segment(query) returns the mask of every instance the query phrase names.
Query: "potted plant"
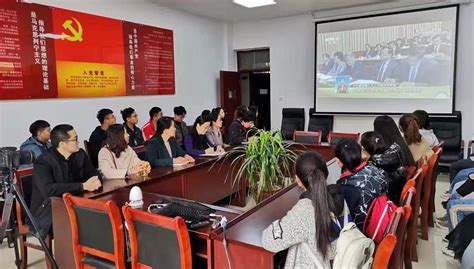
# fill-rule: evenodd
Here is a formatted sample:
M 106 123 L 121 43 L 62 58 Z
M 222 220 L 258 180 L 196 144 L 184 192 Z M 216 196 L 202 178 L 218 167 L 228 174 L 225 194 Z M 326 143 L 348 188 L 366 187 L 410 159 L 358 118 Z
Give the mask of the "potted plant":
M 233 186 L 241 184 L 245 180 L 251 194 L 258 203 L 268 196 L 286 186 L 291 181 L 293 165 L 296 161 L 298 154 L 294 151 L 290 149 L 290 144 L 283 141 L 282 135 L 280 131 L 261 131 L 258 136 L 253 137 L 248 144 L 236 147 L 218 159 L 216 163 L 220 161 L 231 161 L 226 180 L 229 176 L 233 176 L 232 181 Z

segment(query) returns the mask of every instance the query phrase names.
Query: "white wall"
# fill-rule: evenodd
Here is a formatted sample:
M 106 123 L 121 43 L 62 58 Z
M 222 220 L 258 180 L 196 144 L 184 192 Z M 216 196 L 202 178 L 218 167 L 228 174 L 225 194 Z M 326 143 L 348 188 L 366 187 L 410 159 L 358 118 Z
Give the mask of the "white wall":
M 229 62 L 228 38 L 229 26 L 221 22 L 194 16 L 174 10 L 149 3 L 145 0 L 77 0 L 59 1 L 38 0 L 34 3 L 42 4 L 109 17 L 171 29 L 174 30 L 176 95 L 175 95 L 76 99 L 50 99 L 27 101 L 7 101 L 0 102 L 0 145 L 18 145 L 28 137 L 28 128 L 31 122 L 37 119 L 44 119 L 50 122 L 53 126 L 60 123 L 70 123 L 75 127 L 81 140 L 87 139 L 92 131 L 98 123 L 96 116 L 98 110 L 105 107 L 110 108 L 114 111 L 118 121 L 122 122 L 119 110 L 129 106 L 136 108 L 139 115 L 140 127 L 148 120 L 148 110 L 153 106 L 158 106 L 162 108 L 165 115 L 172 115 L 172 108 L 177 105 L 184 105 L 188 112 L 187 124 L 191 124 L 197 115 L 205 108 L 212 109 L 218 102 L 218 86 L 219 70 L 226 69 Z
M 314 104 L 314 42 L 315 35 L 314 24 L 310 15 L 301 15 L 284 18 L 254 22 L 246 22 L 234 24 L 233 35 L 234 50 L 266 47 L 270 47 L 271 77 L 271 98 L 272 128 L 279 128 L 281 124 L 281 109 L 287 107 L 304 107 L 307 115 L 309 110 Z M 474 5 L 461 5 L 459 21 L 457 74 L 456 81 L 456 109 L 463 112 L 463 138 L 468 141 L 474 134 L 473 126 L 474 98 L 472 87 L 472 79 L 474 72 L 473 62 L 474 56 L 472 48 L 474 32 L 473 28 L 474 22 Z M 372 125 L 374 116 L 335 116 L 334 130 L 345 132 L 362 132 L 373 129 Z M 337 12 L 331 12 L 331 15 L 337 15 Z M 340 12 L 348 12 L 346 9 Z

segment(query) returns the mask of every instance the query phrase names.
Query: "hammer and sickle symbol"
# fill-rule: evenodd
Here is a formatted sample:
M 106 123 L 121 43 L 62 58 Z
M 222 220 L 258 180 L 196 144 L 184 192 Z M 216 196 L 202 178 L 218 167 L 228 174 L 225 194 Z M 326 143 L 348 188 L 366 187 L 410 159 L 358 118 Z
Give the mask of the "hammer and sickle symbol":
M 76 41 L 82 42 L 83 38 L 82 39 L 83 30 L 81 25 L 79 21 L 73 17 L 72 18 L 71 16 L 72 20 L 69 19 L 65 21 L 62 25 L 64 29 L 69 30 L 70 34 L 72 34 L 73 35 L 69 35 L 63 32 L 62 37 L 63 41 L 65 39 L 69 41 L 75 42 Z M 77 29 L 73 27 L 73 19 L 77 27 Z

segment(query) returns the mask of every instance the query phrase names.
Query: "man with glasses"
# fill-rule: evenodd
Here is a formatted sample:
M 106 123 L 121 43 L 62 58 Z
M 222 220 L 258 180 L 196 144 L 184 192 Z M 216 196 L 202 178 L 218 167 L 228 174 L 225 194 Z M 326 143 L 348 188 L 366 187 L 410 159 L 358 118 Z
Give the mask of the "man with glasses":
M 101 125 L 96 127 L 92 133 L 89 138 L 88 144 L 88 149 L 89 157 L 91 160 L 94 167 L 98 168 L 98 154 L 100 150 L 104 145 L 107 137 L 106 132 L 108 128 L 112 125 L 116 124 L 116 119 L 114 115 L 112 110 L 105 108 L 99 111 L 97 115 L 97 119 L 98 119 Z
M 52 149 L 44 153 L 35 161 L 33 171 L 33 182 L 31 204 L 31 211 L 36 219 L 40 229 L 40 234 L 44 237 L 50 232 L 52 223 L 50 197 L 61 197 L 64 193 L 79 194 L 85 191 L 94 191 L 101 187 L 101 183 L 98 177 L 98 171 L 93 166 L 86 153 L 79 146 L 78 137 L 72 125 L 62 124 L 55 127 L 51 132 L 51 137 Z
M 141 129 L 136 126 L 138 122 L 138 116 L 136 112 L 133 108 L 129 107 L 121 111 L 122 117 L 124 121 L 123 125 L 129 135 L 129 141 L 128 145 L 133 148 L 138 146 L 142 146 L 144 143 L 143 135 Z
M 25 151 L 25 150 L 29 151 L 34 155 L 35 159 L 45 152 L 51 148 L 50 138 L 51 134 L 50 135 L 51 129 L 49 123 L 43 120 L 37 120 L 30 125 L 29 129 L 31 136 L 24 142 L 20 145 L 20 150 Z M 25 168 L 33 166 L 32 164 L 28 165 L 22 165 L 21 168 Z

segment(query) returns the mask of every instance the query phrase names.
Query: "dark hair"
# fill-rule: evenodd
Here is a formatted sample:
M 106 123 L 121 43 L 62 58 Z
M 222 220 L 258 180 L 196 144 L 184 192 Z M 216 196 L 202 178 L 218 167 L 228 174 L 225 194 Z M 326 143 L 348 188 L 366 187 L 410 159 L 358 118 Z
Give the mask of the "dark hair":
M 342 52 L 338 51 L 334 53 L 334 56 L 338 57 L 339 60 L 344 61 L 344 54 Z
M 178 106 L 173 108 L 175 116 L 176 115 L 183 116 L 187 114 L 187 113 L 186 109 L 182 106 Z
M 210 117 L 211 111 L 206 109 L 207 110 L 203 110 L 201 113 L 201 115 L 205 116 Z
M 249 110 L 247 106 L 243 105 L 242 105 L 238 107 L 235 112 L 235 115 L 234 115 L 236 119 L 238 118 L 242 118 L 243 114 L 247 111 Z
M 338 184 L 332 184 L 327 186 L 328 197 L 329 207 L 330 210 L 335 216 L 337 218 L 342 215 L 344 208 L 344 198 L 341 192 L 341 186 Z
M 114 124 L 109 127 L 106 132 L 107 136 L 106 142 L 108 147 L 110 151 L 114 153 L 117 158 L 119 158 L 121 153 L 127 149 L 128 145 L 125 139 L 124 138 L 124 134 L 125 130 L 123 125 L 121 124 Z
M 212 122 L 217 122 L 217 121 L 219 118 L 219 112 L 213 111 L 210 115 L 210 117 L 209 115 L 211 122 L 211 126 L 212 124 Z
M 202 125 L 207 122 L 211 122 L 211 119 L 209 115 L 204 114 L 202 115 L 197 117 L 190 132 L 194 148 L 201 150 L 204 150 L 208 148 L 204 146 L 207 145 L 207 140 L 206 136 L 200 135 L 197 131 L 197 124 Z
M 211 114 L 213 113 L 217 113 L 215 114 L 219 115 L 220 111 L 224 109 L 220 107 L 215 107 L 217 108 L 213 108 L 211 112 Z
M 342 138 L 336 145 L 334 150 L 335 152 L 335 156 L 340 160 L 343 165 L 342 170 L 347 170 L 355 173 L 356 168 L 362 163 L 361 147 L 355 139 L 347 138 Z
M 62 124 L 55 126 L 51 132 L 51 143 L 53 148 L 58 148 L 60 143 L 61 142 L 66 141 L 70 138 L 68 132 L 74 129 L 72 125 L 66 124 Z
M 109 114 L 113 114 L 113 111 L 109 109 L 105 108 L 100 110 L 99 110 L 97 114 L 97 119 L 99 120 L 100 124 L 103 124 L 104 121 L 106 116 L 111 115 Z
M 362 134 L 361 139 L 361 144 L 369 155 L 380 154 L 382 154 L 387 148 L 387 146 L 384 140 L 382 135 L 378 133 L 373 131 L 369 131 Z
M 149 112 L 150 119 L 151 119 L 155 116 L 159 114 L 162 110 L 160 107 L 152 107 Z
M 248 110 L 254 112 L 256 114 L 258 111 L 258 106 L 250 106 L 249 105 Z
M 308 151 L 298 157 L 295 166 L 296 174 L 310 195 L 314 209 L 315 227 L 315 239 L 317 243 L 317 248 L 325 260 L 328 255 L 328 247 L 331 242 L 330 237 L 331 233 L 332 221 L 330 215 L 329 201 L 328 200 L 329 196 L 327 191 L 326 180 L 329 173 L 325 161 L 321 155 L 316 152 Z
M 164 130 L 168 129 L 172 126 L 173 120 L 171 117 L 163 117 L 158 120 L 155 133 L 154 136 L 161 136 L 164 131 Z
M 419 129 L 418 125 L 416 121 L 416 116 L 413 114 L 404 114 L 399 120 L 399 124 L 401 129 L 404 134 L 405 139 L 407 144 L 409 145 L 421 142 L 422 141 L 422 137 L 420 133 L 419 134 Z
M 385 143 L 390 146 L 395 143 L 399 145 L 401 149 L 403 157 L 402 160 L 402 165 L 409 165 L 414 166 L 415 162 L 411 153 L 405 141 L 401 135 L 399 130 L 395 122 L 391 117 L 386 115 L 382 116 L 378 116 L 374 121 L 374 130 L 383 136 Z
M 122 110 L 121 109 L 121 113 L 123 121 L 126 122 L 127 120 L 127 118 L 131 117 L 131 115 L 136 111 L 133 108 L 129 107 Z
M 429 119 L 429 115 L 426 111 L 422 110 L 417 110 L 412 113 L 416 116 L 416 120 L 420 129 L 430 130 L 431 128 Z
M 242 122 L 249 122 L 254 121 L 254 123 L 256 119 L 256 115 L 254 111 L 247 111 L 242 115 L 241 120 L 242 118 Z
M 38 133 L 49 127 L 50 127 L 50 125 L 47 121 L 41 120 L 37 120 L 31 124 L 29 128 L 29 130 L 33 137 L 36 137 Z

